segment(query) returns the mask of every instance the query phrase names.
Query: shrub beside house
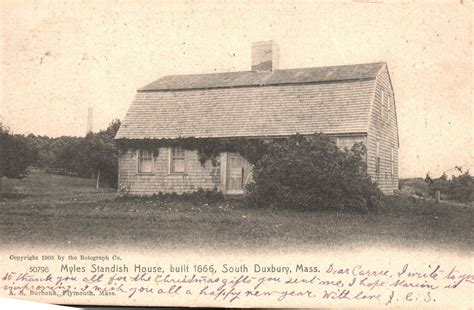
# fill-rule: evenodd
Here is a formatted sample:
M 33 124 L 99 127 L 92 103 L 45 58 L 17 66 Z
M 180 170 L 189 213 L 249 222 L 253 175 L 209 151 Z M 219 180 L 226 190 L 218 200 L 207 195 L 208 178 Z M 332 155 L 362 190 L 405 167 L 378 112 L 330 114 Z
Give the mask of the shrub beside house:
M 363 143 L 367 152 L 363 158 L 366 172 L 384 193 L 391 193 L 398 188 L 398 132 L 394 94 L 387 65 L 383 62 L 365 64 L 295 69 L 278 69 L 279 49 L 271 40 L 252 44 L 252 70 L 248 71 L 189 75 L 166 76 L 138 90 L 136 95 L 115 138 L 120 146 L 118 175 L 119 193 L 133 195 L 149 195 L 174 192 L 179 193 L 216 189 L 226 195 L 243 195 L 246 185 L 252 181 L 252 160 L 234 148 L 214 148 L 219 145 L 246 144 L 242 141 L 270 141 L 299 134 L 308 138 L 319 132 L 326 134 L 341 149 L 350 148 L 357 143 Z M 197 143 L 198 148 L 192 149 L 184 141 L 206 141 L 208 146 Z M 202 163 L 202 154 L 207 151 L 216 155 Z

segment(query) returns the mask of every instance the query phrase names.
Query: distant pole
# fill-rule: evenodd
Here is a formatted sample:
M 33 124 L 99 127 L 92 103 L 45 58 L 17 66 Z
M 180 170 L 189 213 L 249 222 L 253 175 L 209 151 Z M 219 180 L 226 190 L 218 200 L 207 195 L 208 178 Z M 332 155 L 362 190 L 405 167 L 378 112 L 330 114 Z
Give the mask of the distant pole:
M 98 168 L 97 178 L 96 183 L 96 189 L 99 189 L 100 183 L 100 168 Z
M 94 108 L 90 107 L 88 108 L 87 125 L 86 135 L 92 132 L 93 128 L 93 109 Z
M 440 191 L 436 191 L 435 194 L 436 199 L 436 203 L 439 203 L 440 201 Z

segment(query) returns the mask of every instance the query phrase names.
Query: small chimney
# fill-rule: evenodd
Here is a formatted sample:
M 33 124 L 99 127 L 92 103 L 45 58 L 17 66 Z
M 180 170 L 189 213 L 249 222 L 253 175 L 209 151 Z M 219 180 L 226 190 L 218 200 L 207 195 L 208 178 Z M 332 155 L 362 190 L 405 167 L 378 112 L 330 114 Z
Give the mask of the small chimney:
M 252 71 L 268 72 L 278 70 L 279 53 L 279 49 L 276 43 L 272 41 L 260 41 L 252 43 Z

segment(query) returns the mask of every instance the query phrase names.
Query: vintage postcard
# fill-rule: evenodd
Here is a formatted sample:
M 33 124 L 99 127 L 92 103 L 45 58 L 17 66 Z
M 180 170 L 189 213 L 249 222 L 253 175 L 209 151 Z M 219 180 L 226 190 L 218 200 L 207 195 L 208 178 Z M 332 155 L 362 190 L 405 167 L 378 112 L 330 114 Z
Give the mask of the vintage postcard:
M 474 193 L 472 1 L 35 1 L 1 1 L 0 208 L 0 297 L 62 305 L 314 308 L 472 308 Z

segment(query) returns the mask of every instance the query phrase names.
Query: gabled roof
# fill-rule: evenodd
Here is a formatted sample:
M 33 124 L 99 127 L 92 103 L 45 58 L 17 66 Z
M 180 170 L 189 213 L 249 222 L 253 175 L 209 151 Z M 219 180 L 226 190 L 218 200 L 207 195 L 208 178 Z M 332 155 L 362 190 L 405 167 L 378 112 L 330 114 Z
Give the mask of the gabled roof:
M 138 139 L 169 139 L 183 137 L 255 137 L 291 135 L 296 133 L 309 134 L 320 132 L 339 134 L 367 132 L 377 75 L 386 63 L 373 63 L 347 66 L 280 70 L 269 72 L 238 72 L 194 75 L 168 76 L 150 84 L 139 90 L 115 138 Z
M 386 63 L 370 63 L 364 64 L 308 68 L 290 69 L 286 69 L 266 72 L 250 71 L 184 75 L 172 75 L 161 78 L 143 87 L 138 91 L 166 91 L 175 90 L 198 89 L 253 86 L 295 84 L 322 82 L 329 82 L 367 79 L 374 78 Z

